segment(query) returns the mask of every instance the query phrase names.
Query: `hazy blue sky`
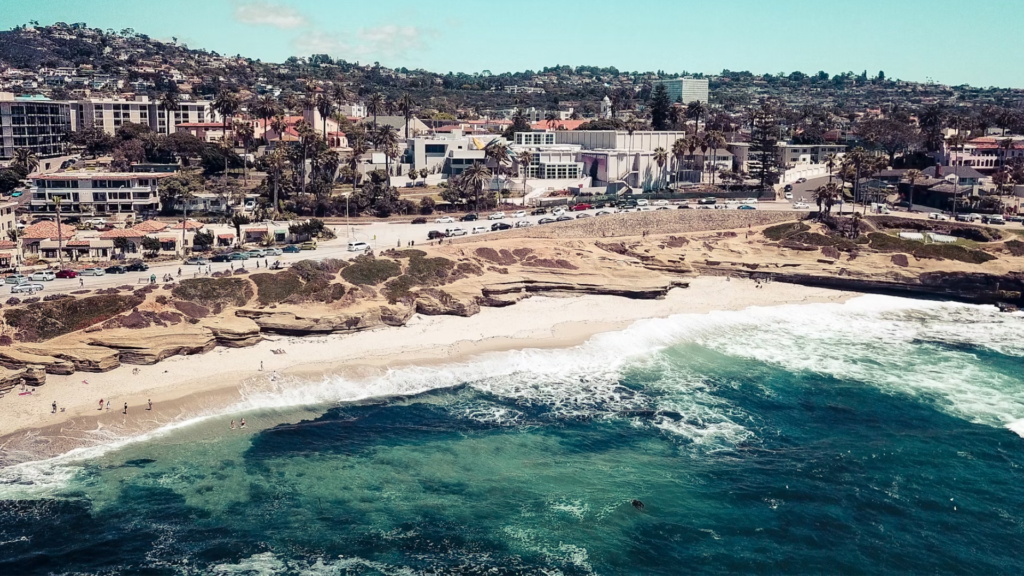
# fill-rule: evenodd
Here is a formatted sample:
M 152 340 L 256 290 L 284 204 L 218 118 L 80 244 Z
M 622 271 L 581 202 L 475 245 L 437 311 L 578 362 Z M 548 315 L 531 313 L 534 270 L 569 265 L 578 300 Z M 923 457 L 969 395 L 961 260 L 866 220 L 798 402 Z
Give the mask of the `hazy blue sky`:
M 355 2 L 347 0 L 175 0 L 167 3 L 148 0 L 0 0 L 0 29 L 37 19 L 41 23 L 84 21 L 93 27 L 122 29 L 128 27 L 161 39 L 175 37 L 191 46 L 279 62 L 290 56 L 324 52 L 348 60 L 439 71 L 492 72 L 537 69 L 554 64 L 615 66 L 619 69 L 718 72 L 724 69 L 764 72 L 868 71 L 872 75 L 883 69 L 887 76 L 920 81 L 933 80 L 943 83 L 1024 87 L 1024 44 L 1018 40 L 1024 17 L 1024 0 L 990 0 L 984 3 L 959 0 L 698 0 L 591 0 L 587 2 L 554 2 L 546 0 L 383 0 Z

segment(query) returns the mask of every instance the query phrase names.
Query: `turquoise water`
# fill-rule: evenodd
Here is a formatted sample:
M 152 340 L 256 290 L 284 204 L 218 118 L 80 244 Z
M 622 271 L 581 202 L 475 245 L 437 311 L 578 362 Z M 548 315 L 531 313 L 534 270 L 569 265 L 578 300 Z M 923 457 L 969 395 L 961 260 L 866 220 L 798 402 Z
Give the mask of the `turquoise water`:
M 579 348 L 498 353 L 453 366 L 405 368 L 365 381 L 286 382 L 279 389 L 250 394 L 238 410 L 140 439 L 122 439 L 57 459 L 0 469 L 0 574 L 485 574 L 906 573 L 1020 574 L 1024 567 L 1024 318 L 987 308 L 869 296 L 848 303 L 781 307 L 643 321 L 622 332 L 600 335 Z M 246 431 L 229 431 L 225 422 L 245 411 Z

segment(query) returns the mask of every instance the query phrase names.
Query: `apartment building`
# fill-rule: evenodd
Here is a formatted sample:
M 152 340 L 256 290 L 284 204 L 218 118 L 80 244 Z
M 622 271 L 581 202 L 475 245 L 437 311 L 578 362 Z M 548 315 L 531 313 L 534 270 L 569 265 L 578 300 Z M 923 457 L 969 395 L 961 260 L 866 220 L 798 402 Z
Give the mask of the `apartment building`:
M 165 110 L 159 102 L 151 101 L 148 96 L 141 95 L 132 100 L 101 98 L 80 100 L 70 102 L 73 130 L 78 131 L 90 125 L 100 127 L 109 134 L 113 135 L 119 127 L 126 123 L 142 124 L 161 134 L 170 134 L 176 131 L 177 125 L 187 123 L 218 122 L 221 118 L 212 110 L 210 101 L 183 101 L 179 103 L 178 110 L 172 111 Z
M 31 150 L 40 158 L 58 156 L 64 152 L 71 129 L 70 108 L 67 103 L 56 102 L 40 97 L 15 97 L 12 93 L 0 92 L 0 160 L 9 159 L 13 156 L 15 149 L 25 148 Z
M 652 82 L 655 88 L 659 85 L 665 86 L 671 102 L 679 102 L 683 104 L 687 104 L 697 101 L 705 103 L 709 102 L 709 80 L 705 79 L 689 78 L 678 78 L 672 79 L 656 80 Z
M 143 173 L 76 171 L 68 171 L 34 176 L 29 209 L 31 213 L 56 213 L 56 199 L 60 199 L 61 213 L 72 215 L 99 214 L 152 214 L 159 210 L 158 181 L 172 173 Z

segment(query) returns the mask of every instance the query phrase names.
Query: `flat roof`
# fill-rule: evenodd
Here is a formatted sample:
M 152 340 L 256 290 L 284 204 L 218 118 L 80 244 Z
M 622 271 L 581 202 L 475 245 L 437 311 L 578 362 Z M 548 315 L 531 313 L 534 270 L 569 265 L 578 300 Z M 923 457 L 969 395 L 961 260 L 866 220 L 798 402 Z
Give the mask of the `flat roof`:
M 74 172 L 67 172 L 35 175 L 31 178 L 41 180 L 91 180 L 95 179 L 118 180 L 147 179 L 159 179 L 171 176 L 175 173 L 145 173 L 123 172 L 106 172 L 76 171 Z

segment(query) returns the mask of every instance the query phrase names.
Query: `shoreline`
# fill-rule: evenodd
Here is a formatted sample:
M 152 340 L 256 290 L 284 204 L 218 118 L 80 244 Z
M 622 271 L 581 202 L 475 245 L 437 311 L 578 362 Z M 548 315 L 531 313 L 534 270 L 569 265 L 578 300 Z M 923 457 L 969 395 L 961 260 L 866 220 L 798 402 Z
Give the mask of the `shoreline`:
M 361 379 L 388 369 L 453 363 L 486 353 L 532 348 L 568 348 L 582 344 L 597 334 L 622 330 L 639 320 L 683 314 L 704 314 L 714 311 L 740 310 L 754 306 L 843 302 L 859 293 L 771 282 L 758 289 L 753 281 L 709 276 L 694 278 L 688 288 L 675 288 L 662 300 L 632 300 L 614 296 L 537 296 L 504 308 L 486 308 L 472 317 L 417 315 L 403 327 L 384 327 L 357 333 L 307 337 L 271 336 L 254 346 L 245 348 L 218 348 L 203 355 L 177 356 L 149 366 L 126 365 L 105 373 L 52 376 L 31 395 L 21 396 L 18 388 L 0 401 L 0 412 L 6 413 L 0 424 L 0 466 L 49 457 L 108 439 L 135 436 L 188 420 L 213 416 L 233 419 L 226 409 L 243 401 L 246 391 L 256 392 L 271 386 L 287 386 L 289 380 L 313 380 L 339 373 Z M 111 408 L 98 411 L 99 398 L 114 402 Z M 58 401 L 58 413 L 51 413 L 52 401 Z M 122 415 L 123 403 L 129 403 L 128 416 Z M 153 411 L 147 410 L 147 400 L 153 400 Z M 284 350 L 285 354 L 273 354 L 274 349 Z

